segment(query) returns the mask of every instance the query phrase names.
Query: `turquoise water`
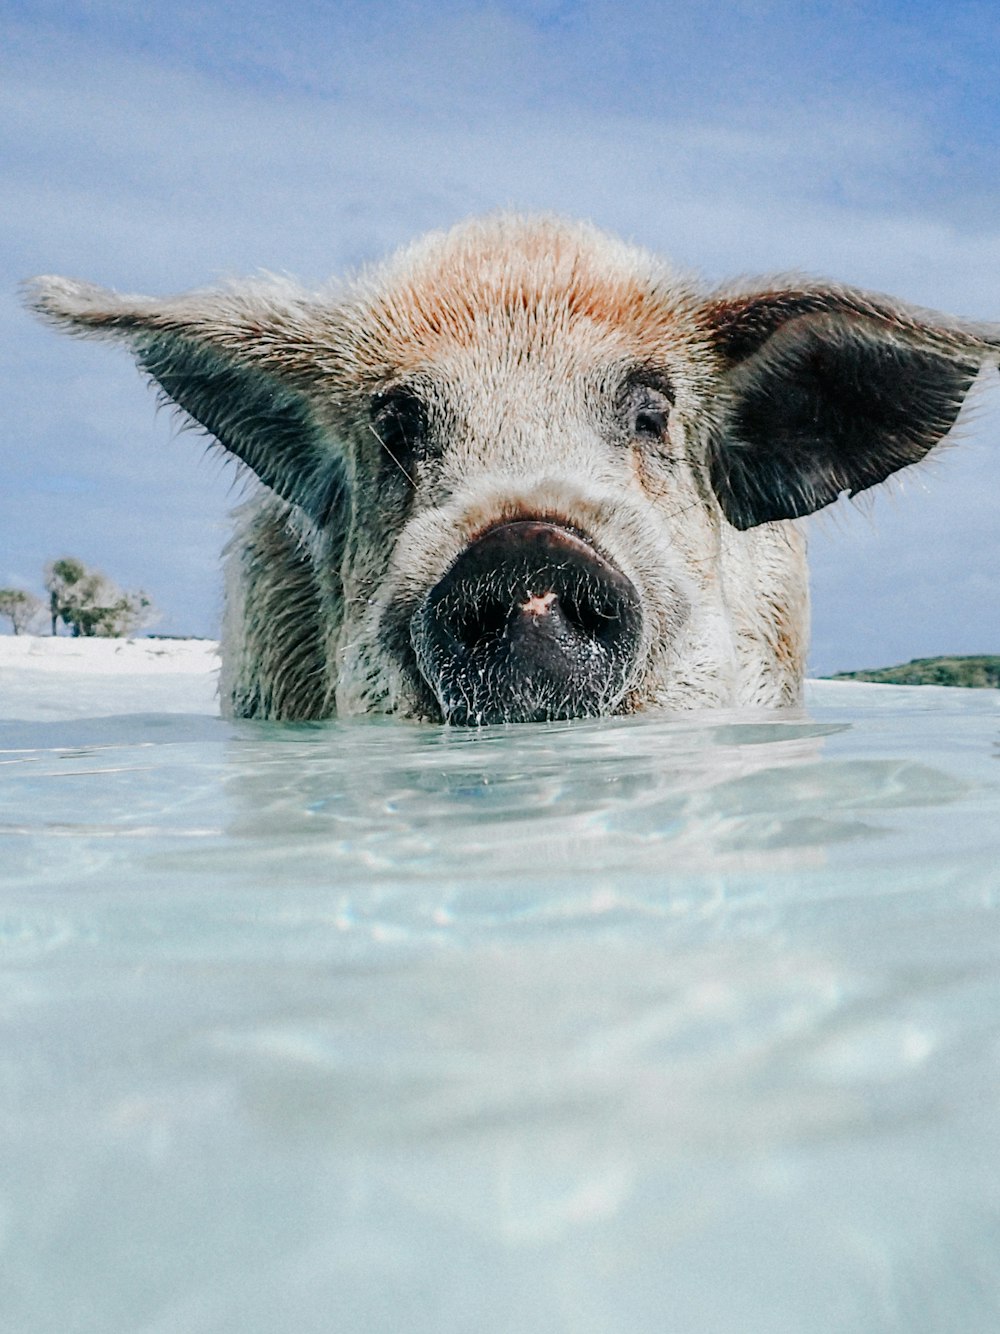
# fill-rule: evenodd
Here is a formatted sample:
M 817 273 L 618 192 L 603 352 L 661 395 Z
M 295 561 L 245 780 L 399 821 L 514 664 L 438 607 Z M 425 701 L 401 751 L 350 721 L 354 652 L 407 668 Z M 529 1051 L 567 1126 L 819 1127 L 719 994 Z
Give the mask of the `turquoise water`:
M 662 717 L 461 732 L 375 720 L 296 726 L 224 722 L 206 712 L 87 714 L 91 694 L 60 707 L 26 688 L 7 696 L 0 731 L 0 1125 L 0 1329 L 35 1334 L 320 1334 L 329 1331 L 516 1334 L 739 1334 L 1000 1329 L 1000 694 L 818 683 L 801 715 Z

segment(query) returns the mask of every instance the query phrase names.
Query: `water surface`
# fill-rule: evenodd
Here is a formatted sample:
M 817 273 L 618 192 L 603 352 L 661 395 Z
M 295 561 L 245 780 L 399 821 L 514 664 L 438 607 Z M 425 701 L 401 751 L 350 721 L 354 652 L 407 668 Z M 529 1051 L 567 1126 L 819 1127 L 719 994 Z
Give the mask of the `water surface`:
M 0 1305 L 5 1329 L 42 1334 L 309 1334 L 337 1330 L 573 1334 L 990 1331 L 1000 1328 L 1000 1157 L 997 1146 L 1000 1033 L 1000 695 L 982 692 L 820 683 L 800 714 L 661 717 L 460 731 L 373 720 L 294 726 L 222 721 L 206 712 L 88 715 L 91 694 L 60 709 L 22 691 L 0 726 L 0 1022 Z

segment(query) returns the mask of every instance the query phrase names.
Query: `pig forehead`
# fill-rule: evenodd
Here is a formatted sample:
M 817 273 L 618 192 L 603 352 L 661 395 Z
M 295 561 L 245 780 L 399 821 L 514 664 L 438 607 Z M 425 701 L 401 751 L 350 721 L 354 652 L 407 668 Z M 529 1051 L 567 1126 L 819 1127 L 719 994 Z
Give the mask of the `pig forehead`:
M 688 287 L 665 272 L 653 273 L 573 247 L 533 250 L 523 245 L 428 257 L 411 272 L 395 272 L 365 294 L 354 329 L 359 369 L 369 368 L 373 376 L 404 376 L 437 368 L 452 374 L 499 374 L 529 367 L 571 374 L 597 372 L 610 363 L 629 361 L 657 363 L 695 349 L 701 340 L 696 299 Z

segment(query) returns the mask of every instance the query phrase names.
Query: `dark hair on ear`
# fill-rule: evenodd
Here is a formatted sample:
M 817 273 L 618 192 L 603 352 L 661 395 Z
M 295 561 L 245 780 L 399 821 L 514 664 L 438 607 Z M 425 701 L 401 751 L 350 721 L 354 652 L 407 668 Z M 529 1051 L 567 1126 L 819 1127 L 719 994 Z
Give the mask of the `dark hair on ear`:
M 948 433 L 983 362 L 996 355 L 1000 336 L 844 288 L 817 286 L 805 289 L 776 289 L 717 298 L 706 306 L 705 317 L 723 368 L 727 392 L 724 418 L 711 444 L 710 471 L 713 488 L 730 523 L 739 528 L 810 514 L 846 493 L 853 496 L 922 458 Z

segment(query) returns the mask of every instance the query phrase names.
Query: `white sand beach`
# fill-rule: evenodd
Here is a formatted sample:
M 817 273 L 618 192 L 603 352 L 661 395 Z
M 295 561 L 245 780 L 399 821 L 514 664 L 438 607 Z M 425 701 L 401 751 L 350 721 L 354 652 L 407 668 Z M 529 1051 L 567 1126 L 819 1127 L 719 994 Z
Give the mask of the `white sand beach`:
M 0 718 L 30 720 L 170 712 L 218 714 L 218 644 L 211 640 L 139 638 L 76 638 L 65 636 L 0 635 Z

